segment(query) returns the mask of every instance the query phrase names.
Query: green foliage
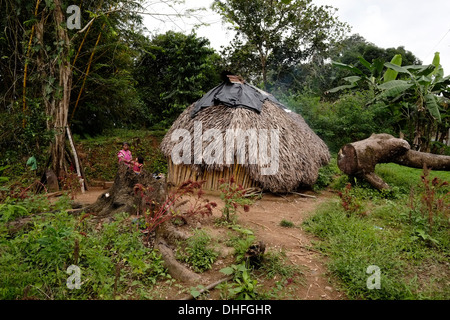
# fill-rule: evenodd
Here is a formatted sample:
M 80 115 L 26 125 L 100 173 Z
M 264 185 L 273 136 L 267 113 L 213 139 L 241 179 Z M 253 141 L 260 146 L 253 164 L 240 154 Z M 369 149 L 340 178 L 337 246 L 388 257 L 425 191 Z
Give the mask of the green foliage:
M 313 187 L 314 190 L 317 191 L 321 190 L 329 186 L 340 173 L 340 171 L 337 165 L 337 159 L 334 155 L 331 159 L 330 163 L 320 168 L 318 174 L 318 178 L 315 183 Z
M 187 35 L 170 31 L 164 34 L 157 35 L 144 45 L 144 52 L 136 62 L 134 76 L 137 82 L 137 90 L 147 112 L 146 123 L 150 126 L 159 125 L 167 128 L 185 108 L 200 98 L 208 91 L 220 82 L 217 64 L 219 58 L 209 46 L 209 40 L 199 37 L 194 33 Z
M 9 165 L 5 166 L 1 166 L 0 169 L 0 183 L 4 183 L 8 181 L 9 181 L 9 177 L 5 176 L 3 176 L 3 172 L 4 170 L 9 168 L 11 166 Z
M 237 232 L 237 235 L 231 237 L 226 241 L 226 245 L 235 248 L 235 260 L 238 264 L 245 261 L 245 255 L 249 248 L 254 242 L 256 238 L 252 230 L 247 229 L 242 227 L 238 225 L 234 225 L 230 228 L 236 232 Z
M 373 94 L 367 90 L 341 95 L 340 99 L 333 103 L 324 101 L 320 101 L 320 98 L 307 95 L 293 95 L 285 97 L 282 99 L 290 109 L 302 115 L 311 127 L 326 143 L 332 152 L 337 152 L 343 145 L 369 137 L 372 133 L 377 132 L 393 133 L 393 127 L 398 115 L 394 113 L 382 103 L 369 106 L 366 104 L 373 99 Z
M 429 151 L 432 136 L 444 138 L 447 134 L 448 128 L 448 107 L 450 76 L 444 77 L 444 71 L 440 64 L 439 54 L 437 51 L 432 65 L 413 65 L 401 66 L 401 56 L 395 55 L 390 62 L 385 63 L 379 58 L 370 63 L 360 56 L 359 58 L 363 66 L 370 70 L 370 75 L 366 75 L 358 68 L 352 65 L 337 62 L 333 62 L 334 66 L 350 71 L 354 75 L 342 78 L 349 83 L 329 90 L 330 94 L 343 90 L 361 88 L 360 82 L 368 83 L 371 91 L 375 94 L 374 99 L 367 102 L 371 108 L 377 108 L 380 102 L 387 105 L 395 117 L 395 125 L 408 133 L 408 139 L 414 148 Z M 382 80 L 382 71 L 386 68 L 383 81 Z
M 9 204 L 5 203 L 6 204 L 0 204 L 0 221 L 2 222 L 6 222 L 14 220 L 19 217 L 21 217 L 29 215 L 29 214 L 28 210 L 24 207 L 20 205 Z
M 193 297 L 195 299 L 199 297 L 205 289 L 206 288 L 202 285 L 198 285 L 195 287 L 191 287 L 189 292 Z
M 194 271 L 199 272 L 203 272 L 208 270 L 212 268 L 212 265 L 218 257 L 218 253 L 213 249 L 209 247 L 211 241 L 211 237 L 203 230 L 196 230 L 193 236 L 188 239 L 184 251 L 185 255 L 180 257 L 180 258 L 191 265 Z
M 282 219 L 279 224 L 280 226 L 288 228 L 291 228 L 295 226 L 293 222 L 288 220 Z
M 32 216 L 33 227 L 8 236 L 2 220 L 0 224 L 0 299 L 22 299 L 26 298 L 41 299 L 112 299 L 118 297 L 127 298 L 134 294 L 140 294 L 141 290 L 153 285 L 159 280 L 168 277 L 159 253 L 144 246 L 141 233 L 129 224 L 127 214 L 119 214 L 114 217 L 114 221 L 105 224 L 100 228 L 85 215 L 78 219 L 63 211 Z M 65 284 L 69 276 L 66 272 L 67 266 L 76 264 L 81 270 L 81 288 L 77 290 L 69 290 Z

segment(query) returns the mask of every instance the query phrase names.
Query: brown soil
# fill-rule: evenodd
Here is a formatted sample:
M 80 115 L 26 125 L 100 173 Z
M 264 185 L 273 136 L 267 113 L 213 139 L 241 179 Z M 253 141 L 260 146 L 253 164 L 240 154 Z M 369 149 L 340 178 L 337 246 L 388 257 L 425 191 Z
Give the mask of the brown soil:
M 266 194 L 252 206 L 249 212 L 238 214 L 238 224 L 255 232 L 256 240 L 262 240 L 266 245 L 266 251 L 284 251 L 291 264 L 302 266 L 301 282 L 294 279 L 293 285 L 286 286 L 279 295 L 279 299 L 312 300 L 339 300 L 346 299 L 345 294 L 337 289 L 337 282 L 333 280 L 327 271 L 325 256 L 313 249 L 312 241 L 317 239 L 302 229 L 301 223 L 313 213 L 319 204 L 329 200 L 334 194 L 324 191 L 318 195 L 311 192 L 304 192 L 317 198 L 301 196 L 297 194 L 282 195 Z M 189 221 L 190 227 L 206 229 L 214 238 L 226 238 L 227 230 L 214 224 L 215 218 L 220 217 L 220 205 L 221 201 L 218 194 L 208 193 L 205 197 L 212 201 L 218 202 L 219 206 L 212 217 L 204 218 L 194 221 Z M 219 270 L 232 263 L 233 259 L 228 255 L 222 255 L 214 264 L 213 269 L 202 274 L 202 284 L 205 286 L 225 277 Z M 94 203 L 101 194 L 108 191 L 103 188 L 91 188 L 84 194 L 78 194 L 74 201 L 84 205 Z M 185 297 L 189 291 L 178 286 L 168 288 L 155 298 L 164 299 L 179 299 Z M 276 279 L 259 281 L 263 286 L 265 293 L 275 287 L 275 282 L 282 279 Z M 280 226 L 280 222 L 284 219 L 293 222 L 295 226 L 290 228 Z M 207 298 L 212 299 L 221 299 L 218 290 L 212 290 Z M 186 284 L 189 289 L 193 284 Z

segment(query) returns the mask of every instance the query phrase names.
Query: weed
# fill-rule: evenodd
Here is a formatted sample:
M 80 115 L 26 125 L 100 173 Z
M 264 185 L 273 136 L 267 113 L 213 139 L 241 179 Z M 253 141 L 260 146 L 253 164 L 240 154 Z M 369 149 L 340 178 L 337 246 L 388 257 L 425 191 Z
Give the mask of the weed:
M 135 290 L 139 296 L 149 296 L 138 288 L 146 288 L 157 283 L 157 281 L 168 277 L 163 261 L 159 253 L 144 246 L 141 234 L 128 225 L 128 215 L 124 214 L 116 215 L 113 222 L 103 224 L 101 229 L 96 228 L 89 219 L 91 215 L 84 215 L 80 218 L 76 218 L 63 211 L 50 214 L 46 213 L 33 217 L 33 227 L 25 232 L 8 237 L 0 237 L 0 299 L 20 299 L 24 298 L 45 299 L 97 299 L 126 298 L 129 292 Z M 65 271 L 70 264 L 76 264 L 81 270 L 81 289 L 71 291 L 65 286 L 68 275 Z
M 187 240 L 186 248 L 184 250 L 185 253 L 180 255 L 179 258 L 190 264 L 195 272 L 203 272 L 212 268 L 212 264 L 214 263 L 218 256 L 218 252 L 217 252 L 209 247 L 211 241 L 211 237 L 203 230 L 195 230 L 194 235 Z
M 422 194 L 420 198 L 420 205 L 419 210 L 423 216 L 427 215 L 428 217 L 429 228 L 431 234 L 433 223 L 433 218 L 440 215 L 444 216 L 445 214 L 450 212 L 450 205 L 447 204 L 450 203 L 450 192 L 447 187 L 449 182 L 443 181 L 436 177 L 430 181 L 429 174 L 429 170 L 424 166 L 423 173 L 421 176 L 421 184 Z
M 0 222 L 8 222 L 14 220 L 18 217 L 21 217 L 29 215 L 29 211 L 24 207 L 20 205 L 8 204 L 0 204 Z
M 195 287 L 190 287 L 189 293 L 191 294 L 194 299 L 197 299 L 201 294 L 205 293 L 205 287 L 202 285 L 198 285 Z
M 227 296 L 229 299 L 242 300 L 256 300 L 259 296 L 257 291 L 258 287 L 258 282 L 256 279 L 252 279 L 250 272 L 245 265 L 245 263 L 240 263 L 242 264 L 234 265 L 219 270 L 226 275 L 233 275 L 233 284 L 230 286 L 222 286 L 218 288 L 227 288 Z
M 363 210 L 362 205 L 358 199 L 354 196 L 351 193 L 351 191 L 352 187 L 350 183 L 348 183 L 345 188 L 343 192 L 338 192 L 338 194 L 341 199 L 341 204 L 348 216 L 355 214 L 360 215 L 364 215 L 365 213 Z
M 235 257 L 236 263 L 244 262 L 246 253 L 249 248 L 255 240 L 254 232 L 248 229 L 244 228 L 234 224 L 231 228 L 239 234 L 231 237 L 227 240 L 226 245 L 233 247 L 235 250 Z
M 135 194 L 139 194 L 145 201 L 148 207 L 145 214 L 147 228 L 143 231 L 149 234 L 164 222 L 180 217 L 180 212 L 175 210 L 179 206 L 182 204 L 189 204 L 187 210 L 183 212 L 183 215 L 188 216 L 198 215 L 205 216 L 212 215 L 212 210 L 218 205 L 215 203 L 203 198 L 204 191 L 202 189 L 202 185 L 205 181 L 195 181 L 189 180 L 182 183 L 175 191 L 171 191 L 162 205 L 156 204 L 151 198 L 150 193 L 154 190 L 150 187 L 146 187 L 140 184 L 136 184 L 134 188 Z M 188 200 L 182 201 L 182 197 L 186 195 L 192 196 Z
M 284 219 L 280 221 L 280 226 L 284 227 L 291 228 L 295 226 L 293 222 L 292 222 Z
M 60 181 L 62 190 L 67 191 L 70 195 L 72 200 L 75 199 L 76 195 L 77 189 L 80 188 L 80 178 L 76 173 L 72 172 L 67 172 L 69 173 L 65 173 L 57 179 Z
M 268 278 L 273 278 L 277 275 L 281 276 L 282 280 L 287 280 L 288 283 L 292 283 L 297 277 L 297 279 L 303 274 L 303 270 L 300 266 L 288 264 L 286 254 L 284 251 L 277 252 L 273 251 L 269 251 L 264 254 L 261 265 L 258 271 L 264 274 Z

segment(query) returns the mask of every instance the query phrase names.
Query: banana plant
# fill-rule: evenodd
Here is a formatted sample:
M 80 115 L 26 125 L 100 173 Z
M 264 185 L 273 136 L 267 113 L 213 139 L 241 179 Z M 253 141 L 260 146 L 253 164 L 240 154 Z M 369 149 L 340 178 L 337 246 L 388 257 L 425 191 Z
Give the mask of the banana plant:
M 410 132 L 408 136 L 415 148 L 428 151 L 432 134 L 436 134 L 436 139 L 448 136 L 448 124 L 450 116 L 448 110 L 450 95 L 450 76 L 444 76 L 444 71 L 440 63 L 440 54 L 436 51 L 432 64 L 428 65 L 416 65 L 402 66 L 402 55 L 395 55 L 390 62 L 384 63 L 377 59 L 370 63 L 361 57 L 359 59 L 362 65 L 366 67 L 370 72 L 369 76 L 357 67 L 337 62 L 331 62 L 334 66 L 345 69 L 353 73 L 353 75 L 342 79 L 349 83 L 327 91 L 332 93 L 347 89 L 354 89 L 360 87 L 364 82 L 375 94 L 375 98 L 368 103 L 368 105 L 381 101 L 393 108 L 397 108 L 406 115 L 407 126 Z M 384 74 L 381 72 L 386 68 Z
M 444 108 L 444 100 L 450 98 L 450 76 L 444 77 L 444 71 L 440 63 L 440 59 L 439 52 L 436 52 L 432 64 L 428 65 L 417 65 L 403 66 L 391 63 L 385 63 L 384 66 L 398 75 L 393 78 L 394 73 L 387 77 L 389 81 L 383 83 L 378 86 L 380 92 L 375 98 L 375 100 L 382 100 L 391 105 L 396 104 L 401 104 L 407 107 L 408 114 L 413 124 L 414 130 L 413 144 L 422 149 L 429 149 L 429 145 L 432 131 L 436 131 L 441 125 L 443 121 L 448 121 L 448 110 Z
M 346 81 L 350 84 L 339 86 L 329 90 L 328 92 L 331 93 L 337 92 L 346 89 L 351 89 L 355 88 L 359 86 L 363 83 L 365 83 L 370 87 L 368 88 L 377 89 L 379 84 L 380 84 L 383 78 L 385 82 L 396 78 L 397 74 L 396 70 L 388 69 L 383 76 L 382 72 L 384 68 L 384 64 L 383 60 L 379 59 L 374 59 L 371 63 L 366 60 L 362 57 L 358 57 L 360 63 L 370 71 L 370 75 L 366 75 L 362 70 L 354 66 L 333 61 L 332 65 L 340 68 L 345 69 L 353 73 L 355 75 L 343 78 Z M 391 61 L 392 64 L 401 65 L 402 58 L 400 54 L 396 54 Z
M 450 76 L 444 77 L 444 72 L 440 62 L 439 52 L 436 52 L 433 61 L 431 65 L 420 65 L 402 66 L 391 63 L 384 64 L 388 69 L 405 76 L 402 80 L 393 79 L 378 86 L 381 92 L 376 98 L 394 102 L 402 99 L 404 101 L 416 106 L 418 112 L 427 111 L 433 118 L 439 122 L 441 121 L 441 114 L 440 109 L 441 97 L 445 97 L 450 98 Z

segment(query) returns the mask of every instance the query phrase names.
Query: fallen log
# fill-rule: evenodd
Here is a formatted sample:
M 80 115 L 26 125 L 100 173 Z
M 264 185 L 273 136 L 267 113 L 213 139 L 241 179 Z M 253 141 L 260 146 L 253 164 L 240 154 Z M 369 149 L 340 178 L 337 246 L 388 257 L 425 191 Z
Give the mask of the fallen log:
M 380 190 L 385 189 L 390 189 L 390 187 L 382 178 L 375 174 L 375 166 L 379 163 L 396 163 L 400 165 L 417 168 L 423 168 L 425 165 L 428 169 L 450 171 L 450 156 L 446 156 L 420 152 L 411 150 L 409 143 L 405 140 L 394 137 L 388 134 L 372 134 L 369 138 L 345 145 L 340 150 L 338 154 L 337 163 L 339 169 L 347 175 L 362 178 L 369 182 L 371 185 Z

